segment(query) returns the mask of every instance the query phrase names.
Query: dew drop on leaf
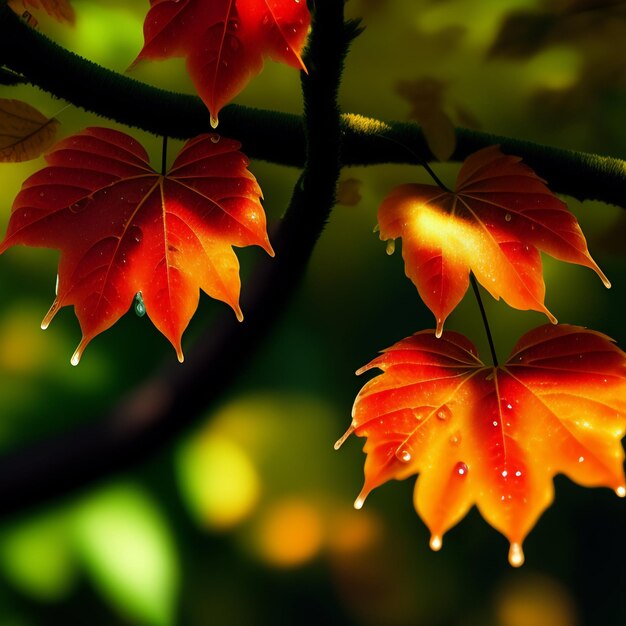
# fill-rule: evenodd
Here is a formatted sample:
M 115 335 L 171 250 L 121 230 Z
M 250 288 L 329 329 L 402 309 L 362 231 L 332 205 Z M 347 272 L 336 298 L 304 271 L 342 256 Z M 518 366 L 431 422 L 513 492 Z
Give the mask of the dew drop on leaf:
M 466 463 L 462 462 L 458 462 L 455 466 L 454 471 L 455 474 L 461 477 L 466 477 L 468 473 L 469 469 Z
M 441 421 L 445 421 L 451 418 L 452 417 L 452 413 L 448 406 L 444 404 L 438 409 L 436 413 L 436 417 Z

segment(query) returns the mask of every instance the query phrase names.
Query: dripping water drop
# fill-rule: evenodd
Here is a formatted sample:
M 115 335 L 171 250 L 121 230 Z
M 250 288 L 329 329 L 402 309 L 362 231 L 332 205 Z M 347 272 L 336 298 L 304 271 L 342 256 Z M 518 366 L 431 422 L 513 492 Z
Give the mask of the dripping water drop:
M 516 542 L 511 543 L 508 558 L 510 564 L 514 567 L 520 567 L 524 562 L 524 554 L 521 546 L 522 545 Z
M 140 291 L 136 293 L 135 298 L 134 306 L 135 312 L 138 317 L 143 317 L 146 313 L 146 309 L 144 301 L 142 296 L 142 292 Z
M 429 545 L 432 550 L 434 551 L 438 551 L 441 549 L 442 545 L 442 539 L 441 535 L 433 534 L 430 539 Z

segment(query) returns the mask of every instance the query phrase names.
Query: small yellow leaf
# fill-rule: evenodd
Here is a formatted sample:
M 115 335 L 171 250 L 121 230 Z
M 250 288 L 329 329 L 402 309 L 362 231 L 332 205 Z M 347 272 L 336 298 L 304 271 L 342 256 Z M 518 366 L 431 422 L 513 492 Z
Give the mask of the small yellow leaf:
M 20 162 L 30 160 L 38 157 L 50 147 L 54 141 L 59 124 L 55 118 L 49 119 L 27 103 L 18 100 L 8 99 L 0 99 L 0 162 Z

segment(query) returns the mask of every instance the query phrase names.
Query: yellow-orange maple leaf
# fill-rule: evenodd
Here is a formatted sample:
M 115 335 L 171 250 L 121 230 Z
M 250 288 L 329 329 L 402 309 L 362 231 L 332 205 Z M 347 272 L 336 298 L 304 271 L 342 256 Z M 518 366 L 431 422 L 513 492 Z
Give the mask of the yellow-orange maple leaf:
M 369 491 L 390 479 L 402 479 L 418 473 L 414 501 L 416 510 L 431 531 L 431 548 L 439 550 L 445 532 L 463 518 L 474 503 L 485 519 L 512 542 L 508 560 L 515 566 L 523 564 L 522 542 L 553 498 L 553 475 L 562 473 L 584 486 L 608 486 L 623 498 L 626 494 L 623 467 L 624 453 L 620 441 L 626 429 L 626 356 L 609 338 L 599 333 L 570 325 L 544 325 L 522 336 L 505 365 L 486 368 L 479 359 L 475 347 L 459 333 L 447 332 L 438 340 L 432 331 L 422 331 L 395 344 L 356 373 L 378 368 L 385 372 L 366 383 L 356 398 L 351 426 L 336 445 L 337 449 L 351 432 L 366 437 L 365 484 L 354 505 L 360 509 Z
M 468 287 L 470 270 L 495 299 L 503 298 L 509 305 L 519 309 L 544 312 L 554 324 L 556 320 L 544 305 L 545 285 L 543 280 L 540 249 L 561 260 L 586 266 L 595 270 L 608 288 L 610 283 L 590 256 L 585 239 L 576 219 L 564 203 L 551 193 L 542 180 L 517 157 L 502 154 L 497 146 L 491 146 L 475 153 L 467 158 L 460 170 L 454 193 L 431 185 L 419 184 L 403 185 L 393 189 L 379 208 L 380 239 L 387 240 L 402 237 L 406 274 L 416 286 L 422 299 L 436 317 L 437 335 L 441 334 L 445 320 L 463 297 Z

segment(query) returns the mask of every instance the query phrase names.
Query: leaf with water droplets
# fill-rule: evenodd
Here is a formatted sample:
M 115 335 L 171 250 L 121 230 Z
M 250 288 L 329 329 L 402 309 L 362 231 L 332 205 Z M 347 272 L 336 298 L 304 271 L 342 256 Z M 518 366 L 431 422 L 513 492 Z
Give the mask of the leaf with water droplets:
M 69 0 L 24 0 L 24 4 L 33 8 L 43 10 L 56 20 L 60 22 L 66 22 L 73 25 L 75 21 L 75 12 Z
M 144 23 L 144 45 L 135 62 L 145 59 L 155 60 L 178 56 L 186 58 L 188 71 L 198 93 L 209 109 L 213 127 L 217 127 L 219 110 L 239 93 L 251 79 L 261 71 L 264 57 L 268 56 L 277 61 L 305 70 L 301 55 L 310 24 L 310 15 L 305 0 L 213 0 L 209 2 L 202 0 L 163 0 L 152 3 Z
M 34 159 L 40 156 L 51 146 L 55 138 L 59 123 L 55 118 L 49 119 L 27 103 L 12 99 L 0 99 L 0 162 L 20 162 Z
M 182 362 L 181 336 L 198 305 L 199 289 L 231 306 L 241 320 L 239 265 L 232 246 L 258 245 L 274 255 L 266 233 L 266 220 L 260 201 L 261 191 L 237 142 L 223 137 L 216 144 L 208 133 L 187 141 L 166 175 L 160 175 L 149 165 L 147 152 L 135 139 L 123 133 L 106 128 L 89 128 L 58 143 L 46 157 L 48 166 L 27 178 L 14 202 L 6 236 L 0 247 L 0 253 L 17 244 L 60 249 L 58 295 L 41 325 L 46 328 L 60 307 L 73 304 L 84 336 L 71 361 L 75 365 L 91 339 L 114 324 L 136 301 L 138 314 L 144 311 L 174 346 Z
M 366 437 L 365 484 L 354 505 L 359 509 L 370 491 L 385 482 L 418 474 L 414 498 L 415 508 L 431 531 L 431 548 L 440 549 L 444 533 L 462 519 L 474 504 L 486 520 L 511 541 L 509 560 L 514 567 L 523 564 L 522 542 L 553 498 L 553 478 L 558 472 L 585 486 L 607 486 L 623 497 L 626 493 L 623 465 L 624 453 L 620 441 L 626 431 L 626 355 L 605 335 L 572 325 L 543 326 L 530 331 L 520 339 L 505 365 L 496 368 L 483 366 L 473 345 L 460 334 L 448 331 L 438 340 L 432 331 L 423 331 L 398 342 L 356 373 L 362 373 L 377 367 L 384 372 L 367 382 L 356 398 L 351 426 L 335 447 L 339 447 L 351 433 Z
M 551 193 L 542 180 L 517 157 L 502 154 L 497 146 L 491 146 L 469 156 L 460 169 L 454 193 L 426 184 L 403 185 L 392 190 L 379 207 L 380 240 L 403 239 L 403 254 L 406 274 L 416 286 L 421 297 L 436 317 L 438 336 L 442 332 L 444 321 L 461 300 L 468 288 L 470 270 L 494 298 L 502 298 L 514 308 L 544 312 L 554 324 L 556 320 L 544 305 L 545 285 L 543 280 L 540 250 L 561 260 L 586 266 L 594 270 L 609 288 L 610 283 L 590 256 L 585 239 L 576 219 L 564 203 Z

